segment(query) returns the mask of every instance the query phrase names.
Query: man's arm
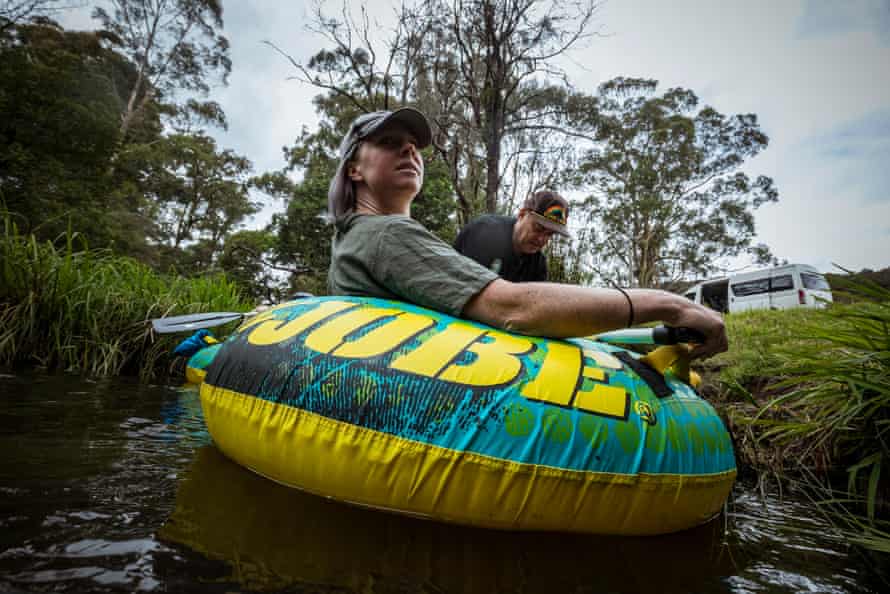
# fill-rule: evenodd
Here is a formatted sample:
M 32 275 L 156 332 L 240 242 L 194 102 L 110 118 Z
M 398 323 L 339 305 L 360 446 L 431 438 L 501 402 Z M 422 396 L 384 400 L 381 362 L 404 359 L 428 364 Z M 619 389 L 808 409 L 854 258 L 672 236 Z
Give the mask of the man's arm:
M 499 278 L 490 283 L 467 303 L 462 312 L 464 317 L 517 333 L 558 338 L 590 335 L 625 327 L 629 317 L 629 306 L 626 298 L 620 291 L 609 289 L 598 289 L 551 283 L 512 283 Z M 635 289 L 626 291 L 633 303 L 634 319 L 635 324 L 661 321 L 673 326 L 691 327 L 705 336 L 705 342 L 692 350 L 692 357 L 707 357 L 727 350 L 727 340 L 723 321 L 720 315 L 681 296 L 658 290 Z

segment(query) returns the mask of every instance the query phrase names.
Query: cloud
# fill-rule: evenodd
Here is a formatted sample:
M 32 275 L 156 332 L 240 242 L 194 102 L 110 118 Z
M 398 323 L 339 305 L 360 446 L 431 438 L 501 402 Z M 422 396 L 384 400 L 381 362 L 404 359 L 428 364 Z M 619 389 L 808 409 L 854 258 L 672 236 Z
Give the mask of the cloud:
M 311 128 L 318 123 L 310 98 L 318 92 L 305 85 L 287 78 L 296 73 L 286 58 L 263 41 L 270 41 L 297 60 L 304 60 L 317 49 L 319 41 L 303 29 L 306 15 L 302 6 L 289 3 L 278 3 L 258 9 L 255 3 L 226 3 L 225 14 L 226 32 L 231 44 L 233 69 L 228 86 L 214 91 L 213 95 L 225 109 L 230 125 L 228 133 L 219 135 L 236 150 L 247 154 L 254 162 L 259 171 L 283 167 L 282 147 L 293 142 L 304 123 Z
M 890 0 L 844 0 L 840 2 L 833 0 L 807 0 L 804 5 L 804 10 L 797 24 L 797 35 L 801 38 L 819 37 L 859 32 L 870 32 L 877 36 L 884 45 L 890 45 Z
M 807 138 L 801 145 L 814 161 L 833 170 L 832 181 L 827 193 L 831 195 L 850 197 L 862 203 L 877 202 L 890 203 L 890 117 L 890 109 L 884 109 L 840 124 L 825 133 Z

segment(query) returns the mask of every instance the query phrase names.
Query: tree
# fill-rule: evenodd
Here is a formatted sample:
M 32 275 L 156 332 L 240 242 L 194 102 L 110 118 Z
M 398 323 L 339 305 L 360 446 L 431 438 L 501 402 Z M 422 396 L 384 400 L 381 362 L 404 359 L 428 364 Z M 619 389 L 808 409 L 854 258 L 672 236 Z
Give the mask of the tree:
M 23 231 L 37 233 L 40 238 L 52 239 L 71 226 L 89 239 L 92 245 L 107 245 L 113 236 L 116 225 L 107 197 L 109 181 L 105 172 L 118 140 L 117 124 L 121 99 L 116 90 L 116 80 L 126 77 L 128 64 L 122 57 L 104 46 L 101 35 L 90 32 L 69 32 L 50 22 L 13 27 L 11 44 L 0 46 L 0 203 L 16 214 Z
M 762 175 L 752 180 L 740 168 L 768 145 L 768 137 L 761 131 L 755 114 L 724 115 L 707 106 L 699 108 L 699 100 L 693 91 L 676 87 L 657 96 L 657 81 L 649 79 L 617 78 L 600 86 L 595 109 L 588 114 L 599 146 L 586 152 L 580 168 L 581 181 L 593 186 L 593 193 L 585 204 L 589 228 L 598 230 L 590 246 L 599 259 L 598 273 L 615 281 L 649 288 L 690 275 L 701 276 L 712 270 L 716 260 L 749 252 L 760 264 L 772 258 L 766 246 L 751 246 L 756 231 L 752 211 L 767 202 L 776 202 L 779 196 L 771 178 Z
M 0 0 L 0 40 L 11 29 L 38 17 L 46 17 L 51 14 L 64 10 L 82 6 L 83 2 L 72 0 Z
M 271 263 L 277 238 L 270 230 L 242 230 L 228 236 L 218 266 L 241 287 L 243 294 L 252 298 L 259 303 L 276 303 L 286 300 L 290 297 L 288 289 L 287 279 L 280 267 Z
M 122 139 L 126 139 L 135 120 L 141 118 L 151 101 L 170 100 L 177 90 L 205 94 L 209 91 L 208 77 L 219 73 L 224 84 L 231 69 L 228 40 L 217 32 L 223 25 L 221 0 L 108 0 L 112 6 L 112 14 L 101 7 L 94 10 L 94 17 L 100 20 L 107 33 L 115 38 L 124 52 L 136 66 L 136 77 L 127 88 L 127 101 L 120 120 L 120 134 Z M 202 109 L 198 102 L 190 105 Z
M 143 80 L 138 118 L 131 118 L 126 138 L 122 137 L 121 122 L 126 116 L 132 88 L 141 77 L 139 67 L 118 51 L 119 41 L 111 32 L 69 32 L 47 19 L 11 27 L 0 45 L 0 207 L 12 213 L 21 228 L 41 239 L 54 239 L 70 228 L 94 247 L 109 247 L 158 267 L 176 265 L 193 270 L 204 270 L 218 259 L 227 237 L 243 219 L 258 209 L 249 196 L 251 162 L 229 150 L 219 150 L 212 138 L 192 131 L 194 124 L 225 121 L 217 103 L 187 100 L 181 108 L 160 103 L 161 94 Z M 164 136 L 161 118 L 167 115 L 173 129 Z
M 484 184 L 477 179 L 473 183 L 484 188 L 484 210 L 491 213 L 499 210 L 503 180 L 510 170 L 510 162 L 517 159 L 531 146 L 532 134 L 537 137 L 539 149 L 545 146 L 543 132 L 558 132 L 557 145 L 565 145 L 566 78 L 564 72 L 554 64 L 555 58 L 567 52 L 583 38 L 597 7 L 595 1 L 545 2 L 533 0 L 461 0 L 451 3 L 429 0 L 426 10 L 413 13 L 414 30 L 420 30 L 419 40 L 432 39 L 418 55 L 418 77 L 426 83 L 418 97 L 425 103 L 437 125 L 445 134 L 437 137 L 437 149 L 446 161 L 459 171 L 461 162 L 482 157 L 484 164 Z M 457 151 L 447 138 L 456 128 L 464 138 L 469 151 Z M 514 149 L 513 153 L 503 153 L 510 140 Z M 519 189 L 520 184 L 514 171 L 512 186 Z M 430 19 L 423 14 L 428 11 L 439 17 Z
M 195 241 L 200 245 L 189 248 L 196 257 L 193 265 L 210 266 L 222 251 L 226 237 L 248 216 L 258 211 L 258 204 L 252 201 L 249 194 L 251 162 L 229 150 L 218 150 L 215 140 L 204 134 L 171 134 L 159 140 L 143 156 L 146 165 L 146 178 L 140 186 L 141 191 L 150 193 L 157 210 L 154 214 L 159 224 L 158 234 L 155 239 L 177 250 L 184 249 Z
M 548 278 L 550 282 L 579 285 L 589 285 L 594 278 L 588 260 L 590 255 L 587 247 L 589 239 L 593 234 L 590 228 L 581 228 L 573 233 L 572 238 L 566 238 L 555 236 L 551 239 L 547 252 Z
M 420 0 L 400 7 L 395 28 L 382 51 L 369 40 L 380 37 L 363 7 L 357 20 L 344 8 L 340 18 L 327 17 L 318 5 L 313 29 L 327 38 L 333 47 L 317 53 L 306 65 L 290 59 L 298 71 L 297 78 L 322 89 L 360 112 L 388 109 L 411 102 L 432 117 L 435 155 L 445 163 L 456 197 L 461 223 L 479 211 L 495 212 L 512 199 L 555 180 L 568 135 L 574 133 L 566 111 L 571 98 L 563 72 L 553 62 L 584 37 L 597 5 L 593 0 L 559 3 L 536 0 Z M 510 197 L 501 197 L 506 176 Z
M 424 183 L 421 193 L 412 201 L 411 212 L 412 216 L 429 230 L 448 243 L 452 243 L 457 235 L 458 227 L 454 211 L 452 199 L 454 192 L 448 172 L 447 166 L 441 159 L 431 158 L 428 150 L 427 159 L 425 163 Z

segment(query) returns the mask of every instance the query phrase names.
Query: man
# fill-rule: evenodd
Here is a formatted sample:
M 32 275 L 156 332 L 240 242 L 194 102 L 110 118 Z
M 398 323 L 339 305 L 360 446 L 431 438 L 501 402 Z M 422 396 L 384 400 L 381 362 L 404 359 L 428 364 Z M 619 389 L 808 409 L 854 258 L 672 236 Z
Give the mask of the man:
M 542 251 L 554 234 L 569 236 L 566 225 L 569 205 L 559 194 L 546 190 L 537 192 L 526 200 L 517 217 L 498 215 L 483 215 L 474 219 L 461 230 L 454 244 L 455 249 L 462 254 L 475 260 L 504 279 L 513 282 L 548 281 L 546 258 Z
M 691 357 L 705 357 L 727 350 L 725 328 L 720 315 L 679 295 L 657 290 L 600 289 L 542 282 L 515 283 L 504 280 L 489 269 L 453 250 L 410 216 L 410 205 L 422 188 L 424 167 L 420 150 L 431 143 L 431 132 L 425 116 L 417 110 L 405 108 L 364 114 L 355 119 L 340 145 L 340 162 L 329 188 L 329 215 L 336 225 L 328 279 L 330 294 L 369 297 L 406 301 L 516 333 L 553 338 L 585 336 L 640 323 L 663 321 L 672 326 L 689 327 L 699 332 L 705 339 L 690 352 Z

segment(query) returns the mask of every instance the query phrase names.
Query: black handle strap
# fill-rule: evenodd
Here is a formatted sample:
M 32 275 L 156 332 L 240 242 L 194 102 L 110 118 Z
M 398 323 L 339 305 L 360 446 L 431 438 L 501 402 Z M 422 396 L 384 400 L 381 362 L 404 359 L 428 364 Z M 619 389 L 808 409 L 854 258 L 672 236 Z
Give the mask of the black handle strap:
M 616 352 L 611 353 L 634 371 L 649 387 L 658 398 L 664 398 L 673 394 L 673 391 L 666 382 L 662 374 L 646 363 L 635 358 L 628 352 Z

